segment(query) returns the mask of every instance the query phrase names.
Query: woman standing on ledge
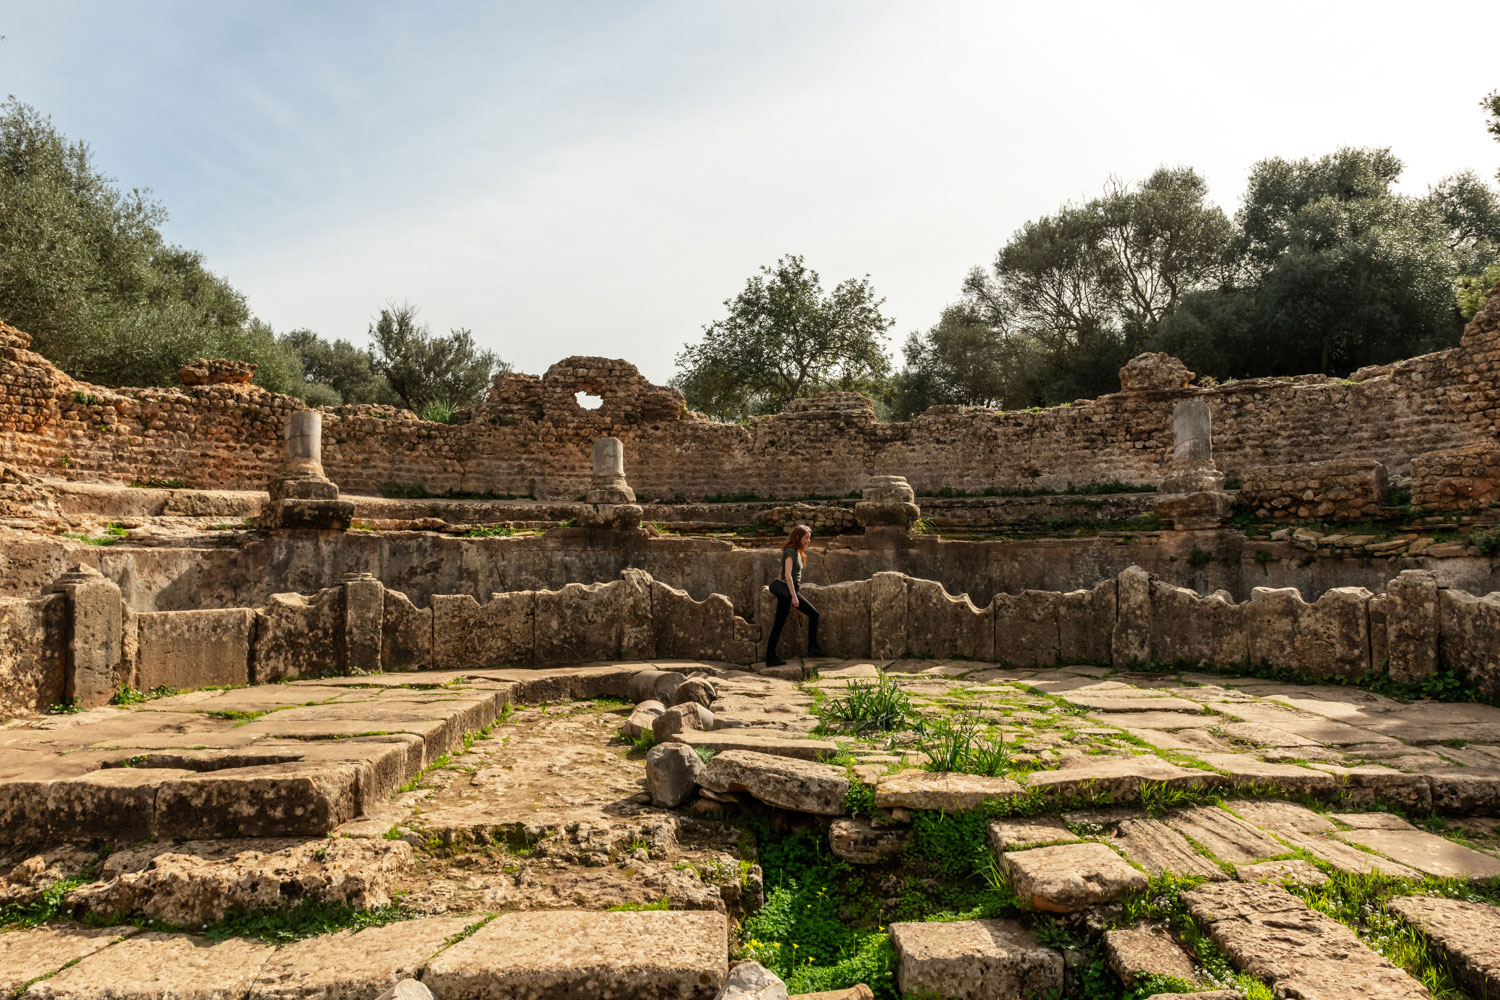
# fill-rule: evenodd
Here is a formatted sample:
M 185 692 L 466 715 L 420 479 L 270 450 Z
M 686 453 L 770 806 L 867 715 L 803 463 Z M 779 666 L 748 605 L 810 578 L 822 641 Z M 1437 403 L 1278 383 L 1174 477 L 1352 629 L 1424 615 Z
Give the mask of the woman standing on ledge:
M 766 664 L 770 666 L 784 665 L 785 661 L 777 656 L 778 641 L 791 608 L 796 608 L 808 618 L 808 639 L 807 656 L 823 656 L 817 637 L 819 614 L 816 608 L 799 593 L 801 574 L 804 566 L 806 549 L 812 534 L 811 528 L 799 524 L 791 532 L 781 552 L 781 575 L 770 584 L 769 589 L 777 601 L 777 608 L 767 647 Z

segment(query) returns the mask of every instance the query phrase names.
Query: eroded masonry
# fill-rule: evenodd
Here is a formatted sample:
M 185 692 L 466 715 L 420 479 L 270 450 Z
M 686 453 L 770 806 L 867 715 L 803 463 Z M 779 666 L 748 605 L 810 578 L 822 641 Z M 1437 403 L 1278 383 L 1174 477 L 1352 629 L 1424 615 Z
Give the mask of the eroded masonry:
M 571 357 L 541 376 L 501 375 L 483 406 L 442 425 L 382 406 L 317 409 L 252 387 L 250 366 L 220 359 L 187 366 L 182 389 L 111 389 L 74 382 L 0 323 L 0 769 L 0 994 L 29 997 L 848 997 L 1484 997 L 1500 990 L 1500 318 L 1494 295 L 1453 350 L 1354 373 L 1201 386 L 1175 358 L 1147 354 L 1122 368 L 1120 393 L 1032 413 L 938 407 L 907 423 L 880 423 L 868 399 L 838 392 L 743 426 L 709 422 L 623 361 Z M 803 592 L 820 608 L 823 658 L 807 658 L 800 615 L 766 667 L 781 540 L 799 522 L 814 527 Z

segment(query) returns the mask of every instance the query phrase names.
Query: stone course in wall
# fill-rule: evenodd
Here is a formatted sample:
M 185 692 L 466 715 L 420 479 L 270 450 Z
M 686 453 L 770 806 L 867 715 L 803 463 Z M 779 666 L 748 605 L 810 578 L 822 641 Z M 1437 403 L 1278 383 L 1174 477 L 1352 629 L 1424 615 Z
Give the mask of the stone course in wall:
M 1255 467 L 1245 471 L 1239 496 L 1240 503 L 1262 518 L 1333 520 L 1357 520 L 1374 515 L 1385 502 L 1389 486 L 1385 467 L 1380 462 L 1368 459 L 1337 459 L 1327 461 Z
M 141 613 L 125 616 L 130 641 L 119 643 L 116 660 L 79 665 L 59 652 L 70 645 L 69 623 L 68 594 L 0 601 L 0 714 L 35 711 L 77 688 L 74 671 L 100 672 L 138 689 L 264 683 L 362 671 L 548 665 L 662 657 L 748 664 L 765 659 L 763 627 L 773 617 L 774 601 L 762 587 L 754 622 L 739 617 L 721 594 L 701 602 L 632 568 L 610 583 L 495 594 L 484 604 L 467 595 L 436 595 L 424 609 L 371 578 L 356 576 L 311 595 L 277 594 L 264 608 Z M 1359 587 L 1332 588 L 1310 603 L 1293 588 L 1256 587 L 1248 601 L 1237 603 L 1221 592 L 1206 597 L 1132 567 L 1090 589 L 1063 593 L 1031 590 L 995 597 L 982 606 L 931 581 L 886 571 L 866 579 L 802 588 L 822 612 L 821 642 L 830 655 L 882 660 L 909 657 L 990 661 L 1020 668 L 1091 662 L 1121 667 L 1154 662 L 1227 672 L 1262 664 L 1314 677 L 1352 680 L 1379 674 L 1403 683 L 1422 683 L 1446 667 L 1487 701 L 1500 695 L 1500 593 L 1478 597 L 1442 586 L 1430 571 L 1405 570 L 1379 596 Z M 780 653 L 793 657 L 805 653 L 805 627 L 799 615 L 789 620 Z M 97 614 L 112 583 L 92 577 L 89 604 Z M 83 700 L 85 705 L 107 702 L 112 686 Z M 124 610 L 117 587 L 112 598 Z
M 1492 442 L 1500 425 L 1500 297 L 1493 297 L 1467 329 L 1460 347 L 1394 364 L 1358 382 L 1319 375 L 1245 380 L 1208 389 L 1187 384 L 1192 374 L 1171 358 L 1145 356 L 1125 366 L 1120 393 L 1035 412 L 939 406 L 910 421 L 880 424 L 869 401 L 848 393 L 797 402 L 789 411 L 741 425 L 717 423 L 689 411 L 677 390 L 653 385 L 625 360 L 568 357 L 539 377 L 507 373 L 497 378 L 485 403 L 457 425 L 433 424 L 391 407 L 343 406 L 324 410 L 323 458 L 328 475 L 346 491 L 372 494 L 388 484 L 419 485 L 436 494 L 452 490 L 545 498 L 580 498 L 589 488 L 593 442 L 612 435 L 624 443 L 628 480 L 643 500 L 739 493 L 785 498 L 858 492 L 872 475 L 903 474 L 917 490 L 1065 487 L 1111 481 L 1157 484 L 1171 468 L 1173 405 L 1202 399 L 1212 412 L 1214 460 L 1230 478 L 1255 467 L 1327 461 L 1357 454 L 1404 476 L 1417 456 Z M 246 385 L 215 384 L 186 388 L 109 389 L 77 382 L 25 347 L 25 335 L 11 330 L 0 347 L 0 448 L 26 471 L 122 481 L 173 479 L 201 488 L 260 488 L 278 472 L 285 418 L 302 403 Z M 578 406 L 579 391 L 601 397 L 597 410 Z

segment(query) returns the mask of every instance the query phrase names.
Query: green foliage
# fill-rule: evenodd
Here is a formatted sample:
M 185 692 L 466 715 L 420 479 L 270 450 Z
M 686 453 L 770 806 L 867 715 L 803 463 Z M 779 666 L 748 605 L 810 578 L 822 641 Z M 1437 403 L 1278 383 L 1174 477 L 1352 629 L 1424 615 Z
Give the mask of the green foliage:
M 1212 552 L 1194 547 L 1190 552 L 1187 560 L 1190 567 L 1194 569 L 1199 569 L 1216 560 L 1216 556 Z
M 891 366 L 882 344 L 893 321 L 881 314 L 884 299 L 878 299 L 868 278 L 844 280 L 825 296 L 818 273 L 807 269 L 801 255 L 788 255 L 750 279 L 737 297 L 724 302 L 729 315 L 706 326 L 700 343 L 686 345 L 676 358 L 677 372 L 673 381 L 694 408 L 721 419 L 744 419 L 751 414 L 782 411 L 792 399 L 833 390 L 851 390 L 873 395 L 883 387 Z
M 469 408 L 482 401 L 494 376 L 509 369 L 493 352 L 478 350 L 469 329 L 455 329 L 445 336 L 434 335 L 426 325 L 417 321 L 417 307 L 410 304 L 391 304 L 382 310 L 368 328 L 373 350 L 372 369 L 384 378 L 402 406 L 419 413 L 436 401 L 446 401 L 450 408 Z
M 119 689 L 111 700 L 111 704 L 122 706 L 141 703 L 158 698 L 167 697 L 180 693 L 180 689 L 165 684 L 155 686 L 145 693 L 129 686 L 125 686 Z
M 359 930 L 408 919 L 417 916 L 398 905 L 376 908 L 362 909 L 317 901 L 305 901 L 294 906 L 277 910 L 248 913 L 232 913 L 223 920 L 200 931 L 202 935 L 215 942 L 236 938 L 248 938 L 278 945 L 309 937 L 319 936 L 347 929 Z
M 910 699 L 897 682 L 882 673 L 874 683 L 858 681 L 849 684 L 843 697 L 830 699 L 819 704 L 816 710 L 824 728 L 860 734 L 871 732 L 892 732 L 920 724 L 921 716 L 912 706 Z
M 80 713 L 86 710 L 78 696 L 66 699 L 62 702 L 54 704 L 48 708 L 48 713 L 53 715 L 68 714 L 75 714 Z
M 136 479 L 130 483 L 130 487 L 136 488 L 181 489 L 186 487 L 182 480 L 173 478 L 152 478 L 147 480 Z
M 927 725 L 922 735 L 921 749 L 928 759 L 924 769 L 940 772 L 959 772 L 987 776 L 1001 776 L 1010 768 L 1011 752 L 1005 743 L 1002 735 L 992 737 L 984 726 L 974 719 L 965 717 L 941 717 Z
M 99 537 L 83 533 L 62 533 L 63 537 L 71 538 L 95 546 L 108 546 L 116 544 L 128 536 L 128 529 L 117 522 L 108 522 Z
M 1500 282 L 1500 263 L 1494 263 L 1485 268 L 1481 274 L 1460 276 L 1456 281 L 1456 296 L 1460 314 L 1465 321 L 1471 320 L 1482 306 L 1490 293 Z
M 67 896 L 77 889 L 92 882 L 96 879 L 105 854 L 101 854 L 90 862 L 84 869 L 71 876 L 59 880 L 44 888 L 37 898 L 24 903 L 11 903 L 0 907 L 0 930 L 33 927 L 55 920 L 72 916 L 64 901 Z
M 631 912 L 665 910 L 670 910 L 670 902 L 668 897 L 664 896 L 652 902 L 642 903 L 628 902 L 608 907 L 605 912 Z
M 477 527 L 464 533 L 463 537 L 477 538 L 488 537 L 512 537 L 515 533 L 514 529 L 508 524 L 496 524 Z
M 419 414 L 419 418 L 424 421 L 446 424 L 452 424 L 456 409 L 448 400 L 436 399 L 428 402 L 423 406 Z
M 372 352 L 342 339 L 326 340 L 306 328 L 291 331 L 278 337 L 278 343 L 295 352 L 301 361 L 304 384 L 299 394 L 311 405 L 370 404 L 397 404 L 399 400 L 382 374 L 376 371 Z

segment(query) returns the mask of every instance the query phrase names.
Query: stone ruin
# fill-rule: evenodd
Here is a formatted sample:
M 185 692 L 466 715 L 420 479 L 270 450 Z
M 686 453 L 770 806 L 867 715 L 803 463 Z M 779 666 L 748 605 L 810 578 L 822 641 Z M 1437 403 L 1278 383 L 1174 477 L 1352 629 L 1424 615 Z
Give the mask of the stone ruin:
M 183 369 L 184 389 L 110 389 L 73 382 L 30 351 L 26 335 L 0 324 L 0 948 L 0 991 L 20 997 L 674 997 L 1141 997 L 1166 988 L 1204 996 L 1403 997 L 1481 997 L 1499 990 L 1494 886 L 1500 877 L 1500 495 L 1494 454 L 1500 299 L 1491 299 L 1454 350 L 1357 373 L 1201 387 L 1175 358 L 1147 355 L 1124 366 L 1119 394 L 1031 414 L 944 407 L 893 425 L 850 392 L 808 400 L 745 427 L 712 423 L 620 360 L 569 358 L 539 378 L 506 373 L 466 424 L 437 426 L 390 407 L 308 408 L 250 385 L 248 366 L 201 360 Z M 789 619 L 776 669 L 764 665 L 780 544 L 792 523 L 815 527 L 802 592 L 819 610 L 823 659 L 806 658 L 806 621 Z M 1391 956 L 1381 941 L 1399 932 L 1424 947 Z

